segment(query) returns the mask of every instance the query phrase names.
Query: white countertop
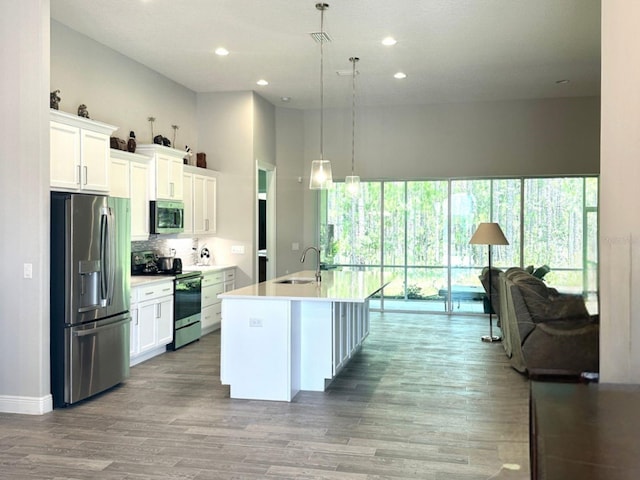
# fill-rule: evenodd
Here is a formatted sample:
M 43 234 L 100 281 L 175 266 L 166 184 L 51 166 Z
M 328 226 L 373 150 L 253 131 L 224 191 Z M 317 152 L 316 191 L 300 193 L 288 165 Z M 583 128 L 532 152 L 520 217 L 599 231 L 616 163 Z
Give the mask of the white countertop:
M 237 267 L 234 265 L 197 265 L 193 265 L 183 266 L 183 272 L 201 271 L 202 273 L 215 272 Z
M 130 286 L 134 287 L 147 284 L 157 283 L 165 281 L 174 281 L 175 276 L 169 274 L 167 275 L 130 275 Z M 207 266 L 201 265 L 191 265 L 183 267 L 183 272 L 201 271 L 203 274 L 210 273 L 226 270 L 231 268 L 235 268 L 235 265 L 211 265 Z
M 130 286 L 135 287 L 148 284 L 164 282 L 174 282 L 175 277 L 171 275 L 132 275 L 130 278 Z
M 281 277 L 268 281 L 219 294 L 217 298 L 226 299 L 270 299 L 293 300 L 328 301 L 361 303 L 384 287 L 389 281 L 382 281 L 378 272 L 367 272 L 337 271 L 322 271 L 322 280 L 319 284 L 315 282 L 315 271 L 303 271 Z M 300 284 L 283 284 L 278 281 L 291 278 L 313 279 L 312 283 Z

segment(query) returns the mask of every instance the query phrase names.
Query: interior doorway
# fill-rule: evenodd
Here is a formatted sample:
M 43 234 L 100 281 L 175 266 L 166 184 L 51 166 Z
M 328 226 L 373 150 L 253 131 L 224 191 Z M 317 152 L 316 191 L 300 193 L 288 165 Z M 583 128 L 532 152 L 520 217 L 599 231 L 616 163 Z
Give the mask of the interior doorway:
M 275 177 L 276 171 L 274 166 L 263 162 L 257 161 L 257 180 L 256 233 L 257 245 L 256 277 L 259 283 L 274 278 L 276 261 L 275 260 L 276 246 L 275 241 Z

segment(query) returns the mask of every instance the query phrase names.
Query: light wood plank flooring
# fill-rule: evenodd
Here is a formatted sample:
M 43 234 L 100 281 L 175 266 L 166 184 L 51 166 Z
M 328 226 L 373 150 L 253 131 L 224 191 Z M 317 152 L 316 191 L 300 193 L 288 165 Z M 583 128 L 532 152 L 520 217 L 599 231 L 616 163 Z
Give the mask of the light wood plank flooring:
M 529 479 L 528 434 L 528 380 L 510 368 L 501 345 L 481 343 L 480 335 L 488 333 L 487 317 L 372 313 L 371 333 L 362 350 L 324 393 L 301 392 L 292 403 L 236 400 L 228 399 L 228 387 L 219 384 L 220 333 L 216 332 L 177 352 L 170 352 L 132 368 L 131 378 L 117 388 L 79 405 L 40 416 L 0 414 L 0 479 L 86 479 L 99 480 L 148 479 L 291 479 L 354 480 L 411 479 L 440 480 Z

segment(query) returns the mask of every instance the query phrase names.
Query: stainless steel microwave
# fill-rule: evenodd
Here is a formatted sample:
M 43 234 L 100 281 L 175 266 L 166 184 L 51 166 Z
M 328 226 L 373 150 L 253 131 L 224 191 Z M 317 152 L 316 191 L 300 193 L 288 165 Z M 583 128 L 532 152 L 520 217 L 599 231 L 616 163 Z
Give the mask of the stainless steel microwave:
M 182 233 L 184 230 L 184 205 L 182 201 L 159 201 L 151 201 L 151 209 L 150 230 L 152 234 L 163 234 Z

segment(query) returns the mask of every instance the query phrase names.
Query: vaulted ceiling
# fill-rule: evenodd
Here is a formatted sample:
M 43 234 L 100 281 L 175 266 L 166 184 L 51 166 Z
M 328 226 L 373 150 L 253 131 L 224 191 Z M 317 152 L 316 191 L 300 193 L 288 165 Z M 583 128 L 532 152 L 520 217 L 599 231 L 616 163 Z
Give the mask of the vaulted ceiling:
M 359 105 L 423 104 L 600 95 L 600 0 L 327 0 L 329 7 L 324 14 L 324 30 L 332 41 L 324 44 L 324 107 L 350 107 L 352 84 L 350 57 L 359 56 L 356 90 Z M 255 90 L 275 105 L 293 108 L 317 108 L 320 103 L 320 45 L 309 34 L 320 31 L 321 14 L 312 0 L 51 0 L 51 18 L 137 61 L 196 92 L 217 92 Z M 392 35 L 398 42 L 393 46 L 383 46 L 381 40 Z M 218 56 L 213 51 L 220 46 L 229 50 L 228 56 Z M 401 80 L 393 78 L 398 71 L 408 76 Z M 267 86 L 255 85 L 260 78 L 269 81 Z

